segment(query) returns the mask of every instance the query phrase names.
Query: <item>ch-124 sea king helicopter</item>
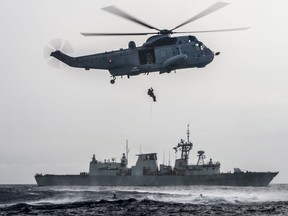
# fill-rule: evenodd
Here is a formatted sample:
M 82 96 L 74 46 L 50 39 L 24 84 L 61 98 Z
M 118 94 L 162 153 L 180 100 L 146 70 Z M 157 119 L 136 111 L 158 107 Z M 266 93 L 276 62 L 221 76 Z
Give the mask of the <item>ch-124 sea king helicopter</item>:
M 229 3 L 217 2 L 212 5 L 200 13 L 196 15 L 179 25 L 169 30 L 167 29 L 160 29 L 150 25 L 134 17 L 114 6 L 113 5 L 102 9 L 106 11 L 141 25 L 150 29 L 156 30 L 158 32 L 132 33 L 80 33 L 85 36 L 104 36 L 151 35 L 143 45 L 137 47 L 134 41 L 130 41 L 127 48 L 114 51 L 100 53 L 76 57 L 71 57 L 58 50 L 49 53 L 51 56 L 59 60 L 72 67 L 83 68 L 86 70 L 93 69 L 104 69 L 109 70 L 112 78 L 110 82 L 114 84 L 117 76 L 126 76 L 128 77 L 143 74 L 149 74 L 150 72 L 169 73 L 174 70 L 186 68 L 201 68 L 212 62 L 215 56 L 220 54 L 220 52 L 213 52 L 194 36 L 190 35 L 174 37 L 170 37 L 173 34 L 202 33 L 213 32 L 235 31 L 248 29 L 249 27 L 200 31 L 188 31 L 184 32 L 176 31 L 175 30 L 185 25 L 225 7 Z

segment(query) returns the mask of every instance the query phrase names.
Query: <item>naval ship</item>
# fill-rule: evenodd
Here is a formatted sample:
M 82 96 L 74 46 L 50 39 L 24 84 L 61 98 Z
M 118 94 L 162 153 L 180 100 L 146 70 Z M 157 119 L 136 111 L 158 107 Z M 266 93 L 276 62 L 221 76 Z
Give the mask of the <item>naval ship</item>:
M 35 177 L 38 186 L 57 186 L 61 185 L 74 186 L 176 186 L 199 185 L 241 186 L 267 186 L 279 172 L 256 172 L 244 171 L 238 168 L 234 168 L 234 172 L 220 173 L 220 162 L 213 162 L 211 158 L 207 164 L 205 161 L 205 152 L 201 150 L 198 153 L 198 159 L 196 164 L 189 164 L 189 155 L 193 145 L 189 139 L 190 133 L 188 124 L 187 135 L 187 141 L 181 140 L 173 149 L 181 154 L 180 158 L 176 158 L 174 168 L 170 165 L 160 164 L 158 168 L 157 153 L 142 153 L 137 155 L 138 157 L 136 164 L 130 168 L 128 166 L 128 150 L 123 154 L 120 162 L 116 162 L 115 159 L 98 161 L 94 154 L 90 163 L 89 172 L 82 172 L 79 174 L 67 174 L 63 175 L 45 174 L 36 174 Z

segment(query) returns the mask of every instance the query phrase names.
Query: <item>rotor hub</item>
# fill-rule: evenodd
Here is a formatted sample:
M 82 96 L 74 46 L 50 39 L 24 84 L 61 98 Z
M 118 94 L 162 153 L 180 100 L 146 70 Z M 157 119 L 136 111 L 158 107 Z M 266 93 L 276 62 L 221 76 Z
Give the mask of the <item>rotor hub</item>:
M 159 34 L 164 35 L 171 35 L 172 33 L 172 31 L 167 29 L 162 29 L 164 30 L 161 30 L 160 29 Z

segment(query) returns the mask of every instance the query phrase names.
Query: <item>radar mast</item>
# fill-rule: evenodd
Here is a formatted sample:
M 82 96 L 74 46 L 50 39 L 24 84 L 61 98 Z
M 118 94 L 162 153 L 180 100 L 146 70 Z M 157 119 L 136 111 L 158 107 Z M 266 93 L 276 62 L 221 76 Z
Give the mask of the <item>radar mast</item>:
M 189 154 L 191 150 L 193 145 L 191 141 L 190 140 L 190 136 L 189 123 L 187 126 L 187 139 L 186 143 L 182 138 L 176 147 L 174 147 L 175 151 L 177 152 L 178 148 L 181 152 L 181 159 L 188 160 L 189 158 Z

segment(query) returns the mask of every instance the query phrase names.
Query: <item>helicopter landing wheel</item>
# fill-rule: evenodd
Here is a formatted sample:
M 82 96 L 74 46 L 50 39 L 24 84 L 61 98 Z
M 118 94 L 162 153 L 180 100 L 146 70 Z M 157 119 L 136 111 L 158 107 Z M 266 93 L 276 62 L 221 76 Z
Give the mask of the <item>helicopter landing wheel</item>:
M 116 77 L 113 77 L 112 81 L 111 79 L 110 82 L 112 84 L 114 84 L 116 79 Z

